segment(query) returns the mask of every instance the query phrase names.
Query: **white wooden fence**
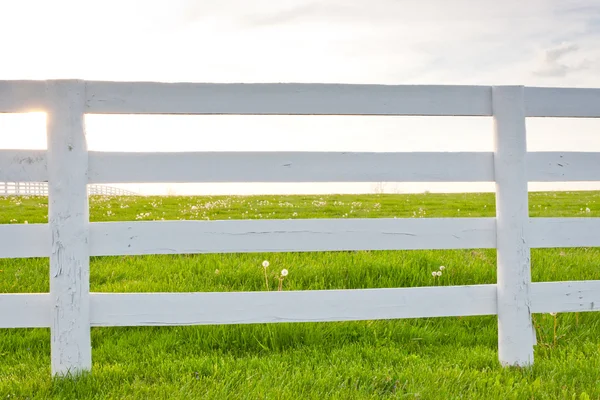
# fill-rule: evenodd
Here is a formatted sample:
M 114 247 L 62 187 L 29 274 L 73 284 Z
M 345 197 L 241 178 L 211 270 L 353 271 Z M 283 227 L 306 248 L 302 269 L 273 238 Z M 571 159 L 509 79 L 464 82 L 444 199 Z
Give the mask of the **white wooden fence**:
M 0 182 L 0 195 L 9 196 L 48 196 L 48 182 Z M 119 188 L 103 185 L 88 185 L 87 186 L 88 195 L 115 196 L 138 196 L 138 194 L 134 192 Z
M 589 218 L 528 218 L 527 181 L 600 181 L 600 154 L 580 152 L 526 152 L 525 117 L 600 117 L 600 90 L 519 87 L 334 85 L 328 84 L 211 84 L 98 82 L 72 81 L 0 81 L 0 112 L 47 111 L 48 151 L 0 151 L 0 181 L 49 181 L 49 224 L 0 225 L 0 257 L 50 257 L 50 294 L 0 294 L 0 327 L 51 327 L 51 371 L 57 376 L 91 369 L 90 326 L 176 325 L 358 320 L 498 314 L 500 362 L 504 365 L 531 365 L 535 338 L 530 313 L 593 311 L 600 308 L 600 281 L 530 283 L 530 248 L 600 246 L 600 220 Z M 497 248 L 498 284 L 468 286 L 315 291 L 207 293 L 89 293 L 89 256 L 192 253 L 431 249 L 459 249 L 464 248 Z M 239 114 L 493 116 L 495 123 L 495 152 L 477 153 L 314 153 L 310 152 L 262 153 L 111 153 L 87 151 L 83 113 L 164 114 Z M 397 219 L 351 219 L 129 222 L 89 223 L 87 183 L 168 182 L 258 182 L 467 182 L 496 181 L 497 218 Z

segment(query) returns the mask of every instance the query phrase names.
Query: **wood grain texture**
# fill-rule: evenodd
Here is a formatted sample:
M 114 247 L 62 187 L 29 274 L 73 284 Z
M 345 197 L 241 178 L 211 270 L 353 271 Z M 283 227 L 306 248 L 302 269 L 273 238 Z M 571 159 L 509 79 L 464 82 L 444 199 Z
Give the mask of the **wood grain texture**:
M 277 322 L 313 322 L 408 318 L 444 316 L 489 315 L 496 314 L 496 284 L 467 286 L 314 291 L 250 292 L 176 293 L 90 293 L 91 326 L 128 326 L 222 324 Z M 600 281 L 532 282 L 531 289 L 531 312 L 536 313 L 600 311 Z M 50 326 L 50 295 L 46 293 L 33 294 L 0 294 L 0 328 L 33 328 Z
M 600 281 L 597 280 L 593 281 L 577 281 L 549 282 L 533 283 L 531 292 L 532 312 L 536 313 L 597 311 L 600 310 Z
M 52 375 L 60 376 L 91 370 L 91 346 L 89 312 L 89 250 L 88 243 L 89 209 L 87 193 L 87 182 L 88 158 L 84 122 L 85 87 L 84 81 L 54 81 L 48 84 L 48 107 L 47 125 L 48 147 L 47 153 L 49 182 L 48 191 L 48 215 L 50 236 L 47 240 L 51 242 L 50 265 L 50 289 L 52 322 L 51 327 L 51 353 Z
M 46 150 L 0 150 L 0 182 L 43 182 L 48 180 Z
M 600 117 L 600 89 L 594 88 L 555 88 L 533 87 L 525 87 L 525 113 L 527 117 L 573 117 L 596 118 Z
M 110 183 L 223 182 L 442 182 L 477 182 L 494 181 L 493 153 L 478 152 L 400 153 L 307 152 L 207 152 L 185 153 L 118 153 L 90 152 L 89 167 L 90 183 Z
M 107 222 L 90 224 L 90 252 L 92 256 L 113 255 L 161 254 L 204 253 L 228 252 L 301 251 L 352 250 L 419 249 L 440 248 L 495 248 L 495 218 L 472 218 L 420 219 L 341 219 L 277 220 L 179 221 Z M 527 242 L 531 248 L 584 247 L 600 247 L 600 218 L 530 218 L 526 228 Z M 15 258 L 46 257 L 50 256 L 49 229 L 47 224 L 0 224 L 0 258 Z M 300 237 L 308 237 L 307 242 L 298 243 Z M 338 233 L 342 236 L 339 240 L 332 237 Z
M 92 301 L 92 326 L 129 326 L 239 324 L 275 322 L 308 322 L 368 320 L 469 315 L 495 314 L 495 285 L 477 285 L 473 286 L 343 290 L 262 292 L 163 293 L 159 294 L 131 293 L 93 294 Z
M 46 104 L 46 81 L 12 80 L 0 80 L 0 113 L 18 113 L 27 112 L 44 111 Z
M 237 220 L 215 221 L 167 221 L 113 222 L 91 224 L 90 237 L 91 255 L 185 254 L 191 253 L 297 252 L 320 251 L 426 249 L 493 248 L 495 244 L 494 219 L 490 218 L 420 219 L 383 219 L 317 219 L 295 220 Z
M 157 114 L 233 114 L 328 115 L 440 115 L 491 116 L 491 88 L 483 86 L 435 86 L 419 85 L 411 86 L 327 84 L 297 84 L 291 83 L 243 84 L 178 83 L 133 82 L 101 82 L 87 81 L 87 113 Z
M 528 245 L 526 231 L 528 216 L 528 190 L 526 174 L 526 134 L 524 108 L 523 87 L 515 86 L 505 86 L 492 88 L 494 120 L 494 158 L 496 189 L 496 218 L 498 337 L 499 362 L 505 366 L 525 366 L 533 364 L 533 348 L 535 336 L 531 319 L 530 304 L 530 287 L 531 283 L 530 260 L 530 251 Z

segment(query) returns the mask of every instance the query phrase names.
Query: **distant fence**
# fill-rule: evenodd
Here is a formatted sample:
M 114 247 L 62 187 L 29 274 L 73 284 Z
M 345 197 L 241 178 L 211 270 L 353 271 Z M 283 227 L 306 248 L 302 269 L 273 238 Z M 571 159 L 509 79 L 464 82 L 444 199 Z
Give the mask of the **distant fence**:
M 481 315 L 498 315 L 499 361 L 504 365 L 531 365 L 535 338 L 531 313 L 594 311 L 600 309 L 600 281 L 530 283 L 530 248 L 600 246 L 600 220 L 592 218 L 528 218 L 528 181 L 600 181 L 600 153 L 572 152 L 526 152 L 525 117 L 600 117 L 600 90 L 506 86 L 406 86 L 302 84 L 210 84 L 59 81 L 0 81 L 0 112 L 46 111 L 47 117 L 48 151 L 0 151 L 0 181 L 49 181 L 49 224 L 0 225 L 0 257 L 50 257 L 50 294 L 0 294 L 0 327 L 50 327 L 52 374 L 62 375 L 91 369 L 90 326 L 179 325 L 335 321 Z M 257 252 L 430 249 L 460 249 L 465 248 L 497 248 L 497 283 L 484 285 L 352 290 L 212 293 L 89 293 L 89 256 L 114 255 Z M 83 114 L 238 114 L 491 116 L 494 120 L 495 152 L 432 153 L 295 152 L 119 153 L 87 151 Z M 246 220 L 125 222 L 89 223 L 87 183 L 169 182 L 496 182 L 496 218 Z
M 48 196 L 48 182 L 0 182 L 0 196 Z M 139 194 L 119 188 L 102 185 L 87 185 L 88 196 L 89 195 L 120 196 L 138 196 Z

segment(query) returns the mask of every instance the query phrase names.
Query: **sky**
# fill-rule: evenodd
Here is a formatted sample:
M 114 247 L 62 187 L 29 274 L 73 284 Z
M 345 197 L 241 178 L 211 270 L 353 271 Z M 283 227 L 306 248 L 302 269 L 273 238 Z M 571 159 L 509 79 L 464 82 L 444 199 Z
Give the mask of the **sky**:
M 503 0 L 344 0 L 315 1 L 285 0 L 196 0 L 100 0 L 0 0 L 0 36 L 6 39 L 0 43 L 0 80 L 21 79 L 76 79 L 130 81 L 197 82 L 283 82 L 326 83 L 520 85 L 566 87 L 600 87 L 600 3 L 596 0 Z M 103 151 L 492 151 L 492 120 L 486 117 L 194 116 L 111 116 L 87 115 L 86 124 L 89 150 Z M 127 188 L 144 193 L 210 194 L 445 191 L 494 190 L 493 184 L 365 184 L 249 184 L 155 185 L 131 185 Z M 527 120 L 528 151 L 600 151 L 600 119 L 538 119 Z M 45 149 L 44 114 L 4 114 L 0 116 L 0 148 Z M 600 183 L 531 184 L 529 189 L 600 189 Z

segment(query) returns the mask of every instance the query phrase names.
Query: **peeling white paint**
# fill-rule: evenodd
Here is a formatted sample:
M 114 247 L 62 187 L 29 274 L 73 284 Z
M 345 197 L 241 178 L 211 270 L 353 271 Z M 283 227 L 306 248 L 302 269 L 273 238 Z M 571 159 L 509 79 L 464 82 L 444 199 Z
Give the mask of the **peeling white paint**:
M 530 263 L 530 252 L 525 235 L 528 218 L 528 191 L 526 173 L 526 141 L 523 87 L 494 87 L 492 91 L 494 122 L 495 151 L 494 156 L 496 192 L 497 290 L 498 336 L 499 358 L 502 365 L 525 366 L 533 364 L 533 329 L 530 310 L 530 286 L 531 282 Z
M 85 87 L 84 81 L 48 81 L 47 92 L 48 109 L 47 126 L 48 142 L 47 161 L 49 192 L 50 266 L 50 296 L 52 305 L 51 342 L 51 362 L 53 375 L 74 374 L 91 369 L 91 351 L 89 309 L 89 249 L 87 242 L 89 220 L 88 216 L 89 210 L 87 192 L 87 149 L 84 126 Z M 71 145 L 65 146 L 65 141 Z
M 530 365 L 533 361 L 534 336 L 530 313 L 600 310 L 600 281 L 530 283 L 530 247 L 600 246 L 600 219 L 578 218 L 527 218 L 527 181 L 600 181 L 600 157 L 597 153 L 525 152 L 525 117 L 600 117 L 600 89 L 582 89 L 464 86 L 412 86 L 296 84 L 226 84 L 54 81 L 0 81 L 0 112 L 47 111 L 48 151 L 0 150 L 0 181 L 49 181 L 49 224 L 0 225 L 0 257 L 50 257 L 50 294 L 0 294 L 0 327 L 51 327 L 52 373 L 59 376 L 91 369 L 90 326 L 170 325 L 324 321 L 499 314 L 499 357 L 502 365 Z M 498 285 L 450 287 L 254 293 L 89 294 L 89 255 L 180 253 L 471 248 L 498 248 Z M 176 153 L 147 154 L 87 153 L 83 112 L 149 114 L 444 115 L 495 116 L 495 153 Z M 86 184 L 109 182 L 262 182 L 393 181 L 412 182 L 497 182 L 497 218 L 435 219 L 270 220 L 89 223 Z

